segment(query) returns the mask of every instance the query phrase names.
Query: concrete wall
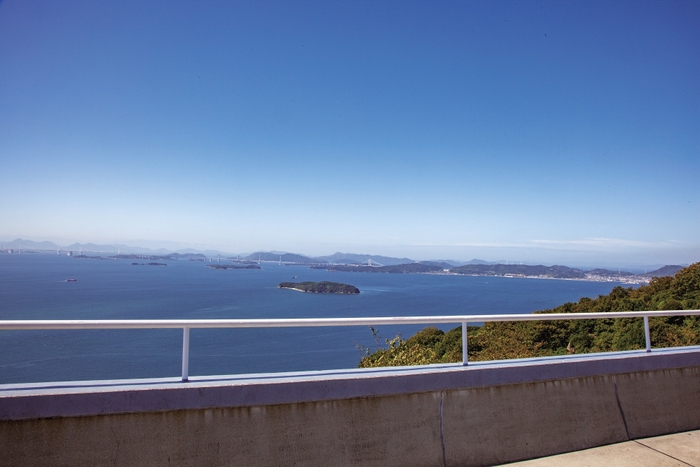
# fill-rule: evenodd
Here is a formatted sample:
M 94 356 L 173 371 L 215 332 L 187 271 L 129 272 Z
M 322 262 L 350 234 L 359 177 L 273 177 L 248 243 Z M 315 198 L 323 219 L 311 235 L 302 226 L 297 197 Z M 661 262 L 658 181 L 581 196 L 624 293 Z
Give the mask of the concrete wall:
M 46 387 L 0 392 L 0 466 L 70 465 L 75 466 L 158 466 L 162 465 L 199 466 L 326 466 L 330 465 L 393 466 L 485 466 L 570 451 L 637 438 L 700 428 L 700 351 L 685 353 L 634 357 L 611 360 L 550 360 L 508 364 L 405 370 L 373 374 L 349 373 L 342 377 L 317 375 L 288 381 L 205 382 L 188 385 L 172 383 L 130 388 L 127 393 L 150 391 L 155 410 L 130 411 L 127 403 L 110 407 L 89 403 L 92 414 L 62 415 L 61 403 L 77 396 L 87 400 L 98 392 L 104 401 L 123 396 L 123 388 L 97 391 L 58 390 Z M 181 398 L 183 391 L 195 391 L 192 401 L 206 401 L 208 391 L 219 391 L 219 403 L 203 402 L 198 408 Z M 277 396 L 267 395 L 265 404 L 250 404 L 245 401 L 276 384 Z M 52 400 L 53 412 L 45 407 L 46 418 L 29 412 L 38 400 Z M 162 400 L 169 398 L 188 409 L 162 408 Z M 227 403 L 220 398 L 228 391 Z

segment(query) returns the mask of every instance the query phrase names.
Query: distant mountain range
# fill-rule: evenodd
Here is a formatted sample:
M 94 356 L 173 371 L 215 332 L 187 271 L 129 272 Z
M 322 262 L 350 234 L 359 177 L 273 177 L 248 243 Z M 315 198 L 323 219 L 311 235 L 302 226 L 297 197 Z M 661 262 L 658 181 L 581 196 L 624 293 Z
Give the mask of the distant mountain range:
M 251 254 L 239 255 L 241 259 L 248 261 L 270 261 L 321 266 L 347 266 L 353 271 L 363 271 L 362 265 L 369 266 L 372 272 L 435 272 L 449 270 L 450 273 L 476 275 L 515 276 L 564 278 L 595 278 L 591 280 L 604 280 L 608 279 L 636 281 L 647 280 L 652 277 L 672 276 L 683 266 L 667 265 L 653 271 L 642 274 L 604 269 L 586 270 L 564 266 L 554 266 L 509 264 L 473 259 L 467 262 L 447 260 L 415 261 L 409 258 L 401 258 L 376 255 L 337 252 L 331 255 L 315 257 L 292 253 L 276 251 L 259 251 Z M 231 257 L 231 253 L 227 253 L 216 250 L 183 249 L 175 251 L 162 248 L 154 249 L 118 244 L 101 245 L 92 243 L 76 243 L 66 246 L 62 246 L 50 241 L 38 242 L 19 238 L 12 241 L 0 242 L 0 251 L 6 250 L 67 251 L 104 254 L 113 253 L 145 255 L 176 258 L 215 257 Z
M 202 254 L 211 257 L 225 254 L 217 250 L 208 250 L 184 249 L 174 251 L 163 248 L 153 249 L 122 244 L 106 244 L 82 243 L 74 243 L 70 245 L 59 245 L 50 241 L 46 241 L 38 242 L 19 238 L 12 241 L 0 242 L 0 250 L 5 250 L 10 249 L 14 250 L 61 251 L 70 251 L 77 252 L 82 251 L 86 253 L 99 253 L 103 254 L 114 253 L 155 255 L 163 256 L 172 255 L 173 253 L 184 254 Z

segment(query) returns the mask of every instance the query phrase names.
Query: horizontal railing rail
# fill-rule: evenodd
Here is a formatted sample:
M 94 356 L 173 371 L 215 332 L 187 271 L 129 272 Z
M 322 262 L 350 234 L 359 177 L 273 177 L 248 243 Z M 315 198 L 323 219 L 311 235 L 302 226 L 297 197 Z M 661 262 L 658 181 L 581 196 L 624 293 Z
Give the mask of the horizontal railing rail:
M 182 381 L 189 381 L 189 345 L 191 329 L 254 328 L 321 327 L 348 326 L 363 326 L 462 323 L 462 335 L 463 365 L 468 366 L 468 344 L 467 327 L 468 323 L 570 320 L 624 318 L 643 318 L 645 335 L 646 352 L 652 351 L 649 324 L 649 317 L 660 317 L 700 315 L 700 310 L 665 310 L 661 311 L 635 311 L 592 313 L 556 313 L 465 315 L 390 317 L 326 318 L 232 319 L 204 319 L 110 320 L 0 320 L 0 331 L 16 330 L 49 330 L 148 329 L 183 329 L 182 362 Z

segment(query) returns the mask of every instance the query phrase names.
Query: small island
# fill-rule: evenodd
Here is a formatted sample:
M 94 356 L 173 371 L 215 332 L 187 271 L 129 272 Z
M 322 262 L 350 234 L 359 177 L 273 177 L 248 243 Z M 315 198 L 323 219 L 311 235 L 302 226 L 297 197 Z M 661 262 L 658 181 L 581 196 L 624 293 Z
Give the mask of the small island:
M 255 264 L 240 265 L 234 264 L 221 264 L 217 263 L 215 264 L 207 265 L 207 267 L 219 270 L 236 269 L 261 269 L 259 265 Z
M 281 282 L 278 287 L 281 288 L 296 290 L 309 293 L 321 293 L 344 294 L 359 294 L 360 290 L 355 286 L 333 282 L 325 281 L 320 282 Z

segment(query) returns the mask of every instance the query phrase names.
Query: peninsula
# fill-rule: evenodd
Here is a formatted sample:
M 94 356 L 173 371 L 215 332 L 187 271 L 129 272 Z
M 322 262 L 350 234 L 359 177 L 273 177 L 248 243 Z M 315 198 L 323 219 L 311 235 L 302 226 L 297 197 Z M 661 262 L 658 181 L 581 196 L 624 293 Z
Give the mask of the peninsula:
M 469 264 L 452 268 L 448 263 L 439 263 L 426 261 L 386 266 L 364 265 L 325 265 L 311 266 L 312 269 L 324 269 L 330 271 L 407 274 L 430 274 L 453 275 L 488 276 L 519 278 L 559 279 L 580 280 L 604 282 L 619 282 L 629 284 L 640 284 L 649 283 L 653 277 L 672 276 L 683 267 L 676 265 L 668 265 L 648 273 L 636 274 L 629 272 L 596 269 L 588 271 L 580 269 L 557 265 L 552 266 L 512 264 Z
M 355 286 L 333 282 L 325 281 L 320 282 L 300 282 L 296 283 L 292 282 L 281 282 L 278 287 L 281 288 L 296 290 L 309 293 L 321 293 L 344 294 L 359 294 L 360 290 Z

